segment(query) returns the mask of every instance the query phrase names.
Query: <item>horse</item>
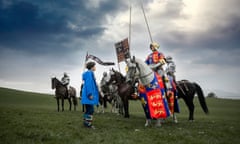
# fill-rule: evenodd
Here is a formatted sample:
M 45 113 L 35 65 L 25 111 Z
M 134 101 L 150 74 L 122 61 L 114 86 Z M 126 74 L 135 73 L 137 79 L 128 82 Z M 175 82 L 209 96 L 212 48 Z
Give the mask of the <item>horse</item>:
M 68 96 L 66 87 L 55 77 L 53 77 L 52 79 L 51 77 L 52 89 L 55 89 L 55 97 L 57 101 L 57 110 L 58 112 L 60 111 L 59 102 L 60 98 L 62 103 L 62 111 L 64 111 L 64 100 L 67 99 L 69 103 L 69 109 L 71 112 L 72 102 L 74 105 L 74 109 L 76 112 L 76 108 L 78 101 L 77 103 L 76 90 L 75 88 L 70 86 L 69 91 L 68 89 L 69 96 Z
M 194 106 L 193 99 L 196 92 L 198 95 L 199 101 L 202 107 L 202 108 L 206 114 L 208 113 L 208 109 L 205 100 L 201 87 L 196 83 L 195 82 L 193 83 L 187 81 L 185 82 L 177 82 L 178 99 L 182 98 L 187 106 L 189 110 L 189 119 L 190 121 L 194 120 Z M 133 58 L 133 59 L 127 62 L 128 68 L 127 77 L 126 75 L 127 80 L 125 81 L 133 81 L 138 78 L 141 82 L 143 85 L 147 85 L 153 78 L 154 77 L 154 73 L 150 67 L 145 63 L 141 60 L 134 57 Z M 185 84 L 185 86 L 182 85 Z
M 193 102 L 195 94 L 197 94 L 199 101 L 203 111 L 207 114 L 209 113 L 209 112 L 205 99 L 202 89 L 199 84 L 195 82 L 191 82 L 188 80 L 179 80 L 181 81 L 177 81 L 176 87 L 177 86 L 178 97 L 179 99 L 182 98 L 187 106 L 189 111 L 189 121 L 193 121 L 194 119 L 194 109 L 195 107 Z
M 135 90 L 135 88 L 134 83 L 130 83 L 126 82 L 126 78 L 119 72 L 113 69 L 112 69 L 110 73 L 110 78 L 109 83 L 113 83 L 114 81 L 114 84 L 118 87 L 118 91 L 117 92 L 120 97 L 121 98 L 124 110 L 124 116 L 125 118 L 129 118 L 130 117 L 129 112 L 129 100 L 135 100 L 132 95 L 134 94 Z
M 103 78 L 100 85 L 100 88 L 105 101 L 105 102 L 109 102 L 112 106 L 111 111 L 112 113 L 116 113 L 123 114 L 123 106 L 121 98 L 118 94 L 118 87 L 115 82 L 116 81 L 112 82 L 109 82 L 105 79 Z
M 107 102 L 108 102 L 110 101 L 106 95 L 105 96 L 101 88 L 101 86 L 100 88 L 98 84 L 99 101 L 99 104 L 97 106 L 97 113 L 103 112 L 102 113 L 106 112 L 104 110 L 104 108 L 107 108 Z M 81 100 L 82 96 L 83 83 L 82 82 L 80 89 L 80 96 L 79 100 Z M 85 110 L 85 106 L 86 105 L 82 104 L 82 112 L 86 111 Z

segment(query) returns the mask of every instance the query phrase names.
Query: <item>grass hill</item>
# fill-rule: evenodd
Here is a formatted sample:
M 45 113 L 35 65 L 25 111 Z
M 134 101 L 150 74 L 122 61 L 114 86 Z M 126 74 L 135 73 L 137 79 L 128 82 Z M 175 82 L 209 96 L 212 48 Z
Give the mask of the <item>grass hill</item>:
M 36 144 L 41 143 L 48 144 L 48 143 L 87 144 L 92 143 L 101 144 L 131 144 L 135 143 L 142 144 L 148 143 L 155 144 L 161 143 L 176 144 L 176 143 L 183 144 L 204 144 L 209 143 L 214 144 L 239 143 L 240 123 L 239 125 L 240 117 L 240 100 L 234 100 L 210 98 L 206 98 L 210 113 L 209 115 L 205 115 L 200 106 L 197 98 L 195 98 L 195 122 L 188 122 L 188 109 L 181 99 L 179 101 L 181 113 L 177 114 L 179 123 L 174 124 L 170 118 L 167 119 L 160 128 L 153 127 L 144 127 L 145 117 L 139 101 L 130 101 L 130 118 L 126 119 L 114 113 L 110 113 L 110 105 L 105 114 L 94 114 L 94 124 L 97 129 L 95 130 L 84 128 L 82 125 L 82 115 L 83 115 L 80 104 L 76 111 L 68 111 L 68 104 L 65 100 L 65 112 L 56 112 L 56 100 L 51 95 L 25 92 L 21 91 L 3 88 L 0 88 L 0 144 L 12 143 L 15 144 L 21 143 L 25 144 L 32 143 Z

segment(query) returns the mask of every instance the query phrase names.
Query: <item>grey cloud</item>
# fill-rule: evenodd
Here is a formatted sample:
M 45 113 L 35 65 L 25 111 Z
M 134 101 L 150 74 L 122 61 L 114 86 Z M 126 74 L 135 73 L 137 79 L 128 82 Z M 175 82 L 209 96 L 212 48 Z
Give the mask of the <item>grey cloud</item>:
M 5 49 L 7 48 L 14 49 L 27 52 L 34 55 L 50 53 L 54 54 L 62 52 L 66 54 L 71 52 L 71 48 L 65 47 L 71 43 L 74 43 L 73 40 L 78 39 L 82 41 L 101 35 L 106 28 L 102 27 L 105 17 L 105 15 L 109 12 L 113 14 L 118 10 L 118 6 L 113 5 L 115 4 L 119 4 L 121 1 L 112 2 L 108 1 L 101 3 L 99 10 L 86 9 L 85 5 L 86 1 L 51 1 L 51 3 L 48 1 L 29 1 L 14 1 L 8 5 L 4 7 L 0 7 L 0 33 L 1 31 L 0 40 L 0 46 Z M 70 28 L 67 24 L 70 22 L 80 27 L 86 27 L 85 29 L 81 29 L 75 30 Z

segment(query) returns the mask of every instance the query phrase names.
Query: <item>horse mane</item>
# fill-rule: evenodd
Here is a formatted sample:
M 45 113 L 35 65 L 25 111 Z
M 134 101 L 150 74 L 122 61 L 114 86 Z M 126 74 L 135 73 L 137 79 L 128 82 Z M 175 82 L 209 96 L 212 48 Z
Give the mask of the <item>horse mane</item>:
M 126 77 L 122 76 L 124 75 L 118 71 L 114 71 L 117 77 L 120 78 L 120 79 L 122 82 L 126 80 Z
M 138 58 L 135 58 L 135 61 L 139 69 L 140 79 L 141 83 L 144 85 L 146 85 L 150 83 L 154 78 L 154 74 L 152 69 L 142 60 Z

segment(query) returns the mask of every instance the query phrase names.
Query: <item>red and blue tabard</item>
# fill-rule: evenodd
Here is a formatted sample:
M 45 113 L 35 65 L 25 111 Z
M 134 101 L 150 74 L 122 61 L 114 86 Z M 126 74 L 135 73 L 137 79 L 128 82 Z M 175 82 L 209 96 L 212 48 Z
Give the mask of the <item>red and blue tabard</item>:
M 146 63 L 149 65 L 150 64 L 155 64 L 159 63 L 160 60 L 165 58 L 165 56 L 163 55 L 164 54 L 157 51 L 155 51 L 149 55 L 148 56 L 145 62 Z
M 147 118 L 155 119 L 164 118 L 168 117 L 170 114 L 166 101 L 162 92 L 156 76 L 156 73 L 154 77 L 154 78 L 152 81 L 152 82 L 145 86 L 139 84 L 138 90 L 139 90 L 140 99 L 142 100 L 143 107 Z

